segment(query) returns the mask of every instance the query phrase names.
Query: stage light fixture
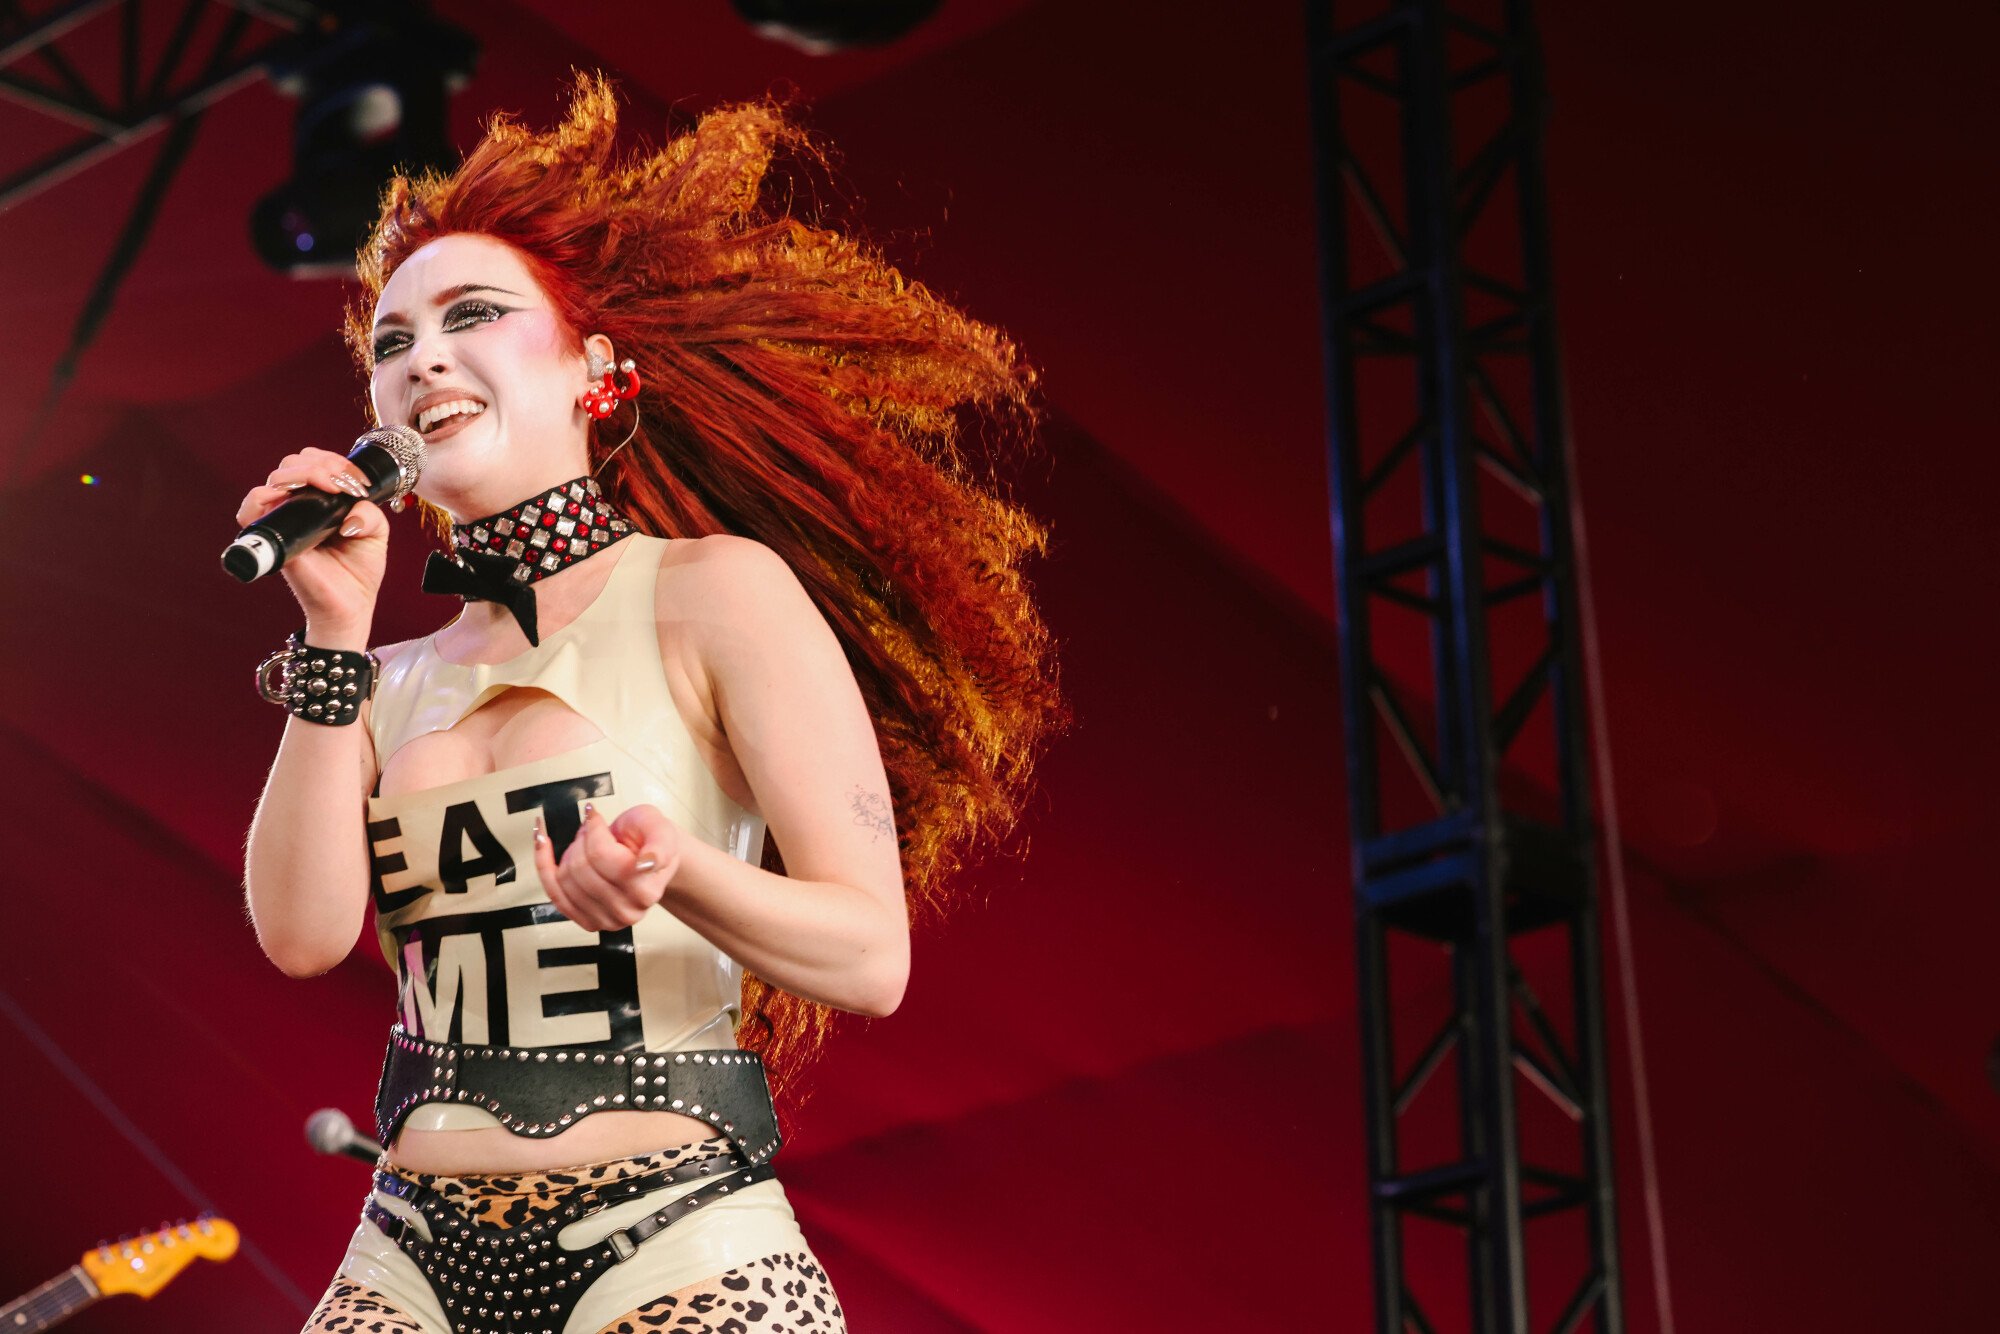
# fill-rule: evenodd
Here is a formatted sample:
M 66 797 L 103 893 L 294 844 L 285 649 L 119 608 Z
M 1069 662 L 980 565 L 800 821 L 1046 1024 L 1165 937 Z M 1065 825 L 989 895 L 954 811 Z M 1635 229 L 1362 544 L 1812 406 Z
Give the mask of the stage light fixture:
M 940 0 L 731 0 L 738 15 L 764 35 L 788 43 L 814 54 L 825 54 L 850 46 L 880 46 L 893 42 L 932 16 L 939 7 Z
M 300 277 L 351 276 L 354 252 L 374 218 L 381 188 L 397 169 L 448 168 L 454 157 L 447 130 L 446 103 L 468 81 L 478 50 L 468 33 L 437 20 L 416 5 L 363 7 L 324 26 L 310 49 L 291 64 L 272 70 L 273 85 L 298 99 L 291 178 L 257 202 L 249 219 L 253 244 L 261 258 L 274 269 Z

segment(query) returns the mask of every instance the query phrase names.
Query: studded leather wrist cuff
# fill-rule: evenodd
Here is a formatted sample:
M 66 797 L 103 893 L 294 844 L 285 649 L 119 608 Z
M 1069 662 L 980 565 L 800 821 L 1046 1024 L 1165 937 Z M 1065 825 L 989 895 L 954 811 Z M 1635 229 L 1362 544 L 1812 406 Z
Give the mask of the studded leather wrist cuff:
M 326 725 L 344 725 L 357 721 L 360 702 L 372 697 L 380 662 L 373 653 L 325 649 L 304 644 L 302 630 L 294 632 L 287 644 L 267 657 L 257 668 L 256 682 L 259 695 L 305 720 Z

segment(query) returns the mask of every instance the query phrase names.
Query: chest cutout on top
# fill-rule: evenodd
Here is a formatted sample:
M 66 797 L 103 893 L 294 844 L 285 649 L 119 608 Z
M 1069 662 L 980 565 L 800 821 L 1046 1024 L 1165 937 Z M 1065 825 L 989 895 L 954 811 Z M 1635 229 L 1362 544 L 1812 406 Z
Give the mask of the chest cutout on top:
M 551 693 L 531 686 L 505 686 L 492 691 L 451 728 L 418 735 L 403 743 L 383 765 L 378 778 L 377 795 L 384 799 L 444 786 L 582 748 L 603 737 L 603 730 Z
M 608 820 L 639 804 L 654 805 L 691 837 L 750 861 L 761 853 L 763 822 L 726 789 L 713 745 L 727 746 L 708 714 L 699 674 L 675 657 L 677 620 L 662 611 L 647 539 L 633 538 L 599 597 L 531 650 L 489 665 L 459 665 L 438 655 L 434 636 L 389 655 L 372 725 L 382 756 L 377 788 L 367 807 L 378 943 L 398 975 L 400 1016 L 407 1031 L 437 1040 L 475 1044 L 666 1049 L 728 1027 L 740 1003 L 741 971 L 732 959 L 658 906 L 628 930 L 597 934 L 566 920 L 547 899 L 536 868 L 533 830 L 539 815 L 560 860 L 580 832 L 582 803 L 592 801 Z

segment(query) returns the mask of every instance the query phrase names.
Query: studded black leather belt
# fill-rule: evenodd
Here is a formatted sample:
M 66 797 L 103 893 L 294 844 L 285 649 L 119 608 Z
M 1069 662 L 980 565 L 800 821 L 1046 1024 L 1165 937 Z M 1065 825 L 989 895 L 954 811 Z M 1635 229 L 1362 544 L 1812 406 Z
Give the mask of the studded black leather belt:
M 405 1118 L 417 1106 L 430 1102 L 468 1104 L 486 1109 L 515 1134 L 538 1137 L 557 1136 L 585 1115 L 608 1110 L 674 1111 L 711 1124 L 754 1166 L 766 1162 L 782 1145 L 764 1067 L 755 1053 L 733 1049 L 657 1052 L 569 1048 L 520 1048 L 434 1042 L 413 1036 L 393 1026 L 374 1108 L 380 1141 L 391 1146 Z

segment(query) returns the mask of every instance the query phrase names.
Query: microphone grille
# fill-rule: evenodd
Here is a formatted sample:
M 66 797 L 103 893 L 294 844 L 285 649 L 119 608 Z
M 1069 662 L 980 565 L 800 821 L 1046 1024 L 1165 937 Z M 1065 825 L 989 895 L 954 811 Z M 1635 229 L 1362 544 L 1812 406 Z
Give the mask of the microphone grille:
M 305 1131 L 308 1142 L 315 1151 L 322 1154 L 338 1154 L 356 1135 L 352 1120 L 338 1108 L 324 1108 L 313 1113 L 306 1123 Z
M 402 500 L 412 490 L 421 473 L 425 448 L 423 438 L 412 428 L 402 425 L 391 425 L 373 428 L 357 439 L 356 446 L 373 445 L 383 449 L 395 460 L 399 474 L 397 488 L 391 500 Z

